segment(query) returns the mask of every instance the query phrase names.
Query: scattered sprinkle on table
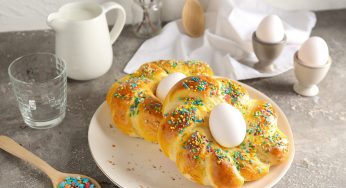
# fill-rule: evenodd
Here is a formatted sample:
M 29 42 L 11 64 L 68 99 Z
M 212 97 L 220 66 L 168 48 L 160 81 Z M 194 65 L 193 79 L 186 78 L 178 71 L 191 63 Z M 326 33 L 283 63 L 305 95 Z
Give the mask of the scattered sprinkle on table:
M 95 185 L 90 182 L 88 178 L 74 177 L 65 177 L 67 178 L 63 181 L 59 183 L 58 188 L 95 188 Z

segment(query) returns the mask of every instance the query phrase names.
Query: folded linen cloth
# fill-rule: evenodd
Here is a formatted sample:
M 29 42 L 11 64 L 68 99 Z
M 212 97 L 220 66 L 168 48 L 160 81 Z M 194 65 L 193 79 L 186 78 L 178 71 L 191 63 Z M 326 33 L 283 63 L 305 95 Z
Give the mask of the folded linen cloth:
M 293 66 L 293 55 L 301 43 L 309 37 L 310 33 L 316 22 L 316 18 L 314 13 L 306 11 L 296 11 L 292 12 L 284 11 L 271 7 L 261 0 L 215 0 L 210 1 L 205 15 L 206 19 L 206 28 L 204 34 L 198 38 L 192 38 L 185 34 L 181 20 L 174 21 L 167 24 L 159 35 L 145 41 L 128 63 L 124 70 L 125 73 L 132 73 L 144 63 L 151 61 L 163 59 L 198 60 L 202 60 L 206 62 L 213 68 L 215 75 L 229 77 L 233 79 L 240 80 L 262 77 L 268 77 L 277 75 L 290 70 Z M 284 25 L 287 38 L 287 44 L 282 53 L 274 63 L 276 66 L 276 71 L 269 73 L 262 73 L 252 67 L 257 61 L 252 48 L 252 35 L 263 18 L 271 14 L 277 14 L 282 20 Z

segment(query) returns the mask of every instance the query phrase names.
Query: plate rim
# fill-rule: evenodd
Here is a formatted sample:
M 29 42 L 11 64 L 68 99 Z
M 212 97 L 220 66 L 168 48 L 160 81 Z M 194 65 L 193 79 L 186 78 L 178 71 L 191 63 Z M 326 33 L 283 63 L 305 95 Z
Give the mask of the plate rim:
M 246 84 L 235 80 L 231 80 L 241 85 L 247 89 L 248 91 L 250 90 L 255 91 L 256 95 L 260 95 L 262 98 L 266 98 L 270 100 L 271 104 L 275 105 L 275 110 L 284 115 L 282 117 L 282 121 L 285 121 L 288 126 L 288 128 L 289 134 L 287 135 L 291 144 L 290 145 L 290 150 L 289 155 L 287 161 L 287 168 L 285 168 L 281 171 L 280 171 L 279 175 L 275 178 L 267 185 L 264 187 L 272 187 L 278 183 L 281 180 L 291 167 L 292 164 L 294 160 L 295 154 L 295 149 L 294 138 L 290 123 L 286 115 L 280 107 L 278 104 L 269 97 L 257 89 Z M 90 139 L 90 134 L 91 124 L 92 122 L 96 117 L 105 105 L 107 108 L 107 102 L 103 101 L 98 107 L 94 114 L 93 115 L 90 121 L 88 131 L 88 143 L 89 149 L 94 161 L 103 174 L 114 184 L 120 188 L 124 187 L 120 185 L 109 176 L 103 169 L 97 161 L 91 148 Z M 207 187 L 209 186 L 204 186 Z
M 99 105 L 97 109 L 93 115 L 90 121 L 88 129 L 88 146 L 92 157 L 94 161 L 97 166 L 101 171 L 103 174 L 104 175 L 114 184 L 118 187 L 120 188 L 124 188 L 123 187 L 113 180 L 103 169 L 97 161 L 91 148 L 90 141 L 90 127 L 91 127 L 90 125 L 93 120 L 95 117 L 103 107 L 107 105 L 106 103 L 108 102 L 104 101 L 100 104 L 102 105 Z
M 278 176 L 266 187 L 272 187 L 278 183 L 281 180 L 291 167 L 292 164 L 294 160 L 295 154 L 295 145 L 294 138 L 290 123 L 286 115 L 277 103 L 272 99 L 260 91 L 244 83 L 238 81 L 232 80 L 243 86 L 248 90 L 250 89 L 255 91 L 258 94 L 256 95 L 261 95 L 261 97 L 270 99 L 272 105 L 273 104 L 275 106 L 275 110 L 282 114 L 283 114 L 282 120 L 285 121 L 288 126 L 289 135 L 285 135 L 288 137 L 291 144 L 289 146 L 290 151 L 289 154 L 287 161 L 288 167 L 284 169 L 284 170 L 280 172 L 279 176 Z

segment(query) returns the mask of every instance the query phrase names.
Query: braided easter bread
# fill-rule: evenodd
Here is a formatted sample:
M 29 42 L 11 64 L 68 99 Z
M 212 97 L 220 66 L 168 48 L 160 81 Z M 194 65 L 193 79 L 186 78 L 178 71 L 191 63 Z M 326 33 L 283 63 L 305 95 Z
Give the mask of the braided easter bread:
M 162 102 L 156 97 L 155 92 L 158 85 L 161 80 L 171 73 L 178 72 L 183 73 L 187 76 L 202 75 L 213 75 L 211 68 L 206 64 L 199 61 L 185 61 L 164 60 L 160 61 L 152 62 L 143 65 L 135 72 L 124 77 L 113 84 L 111 88 L 110 88 L 106 97 L 107 103 L 110 108 L 112 116 L 112 119 L 115 124 L 121 131 L 130 136 L 143 138 L 148 141 L 153 142 L 157 142 L 157 134 L 158 128 L 162 119 Z
M 193 181 L 205 185 L 209 185 L 219 188 L 241 187 L 245 181 L 252 181 L 260 178 L 269 172 L 270 166 L 275 165 L 286 159 L 288 154 L 288 138 L 277 128 L 277 117 L 271 104 L 266 102 L 250 98 L 245 88 L 236 82 L 225 78 L 220 78 L 204 76 L 191 76 L 180 81 L 171 89 L 164 102 L 163 107 L 164 118 L 159 129 L 158 138 L 159 143 L 162 150 L 170 159 L 176 162 L 177 166 L 182 174 Z M 239 110 L 243 115 L 246 122 L 246 135 L 244 141 L 238 146 L 231 148 L 225 148 L 218 144 L 212 136 L 209 127 L 209 115 L 214 106 L 221 103 L 226 103 L 230 104 Z

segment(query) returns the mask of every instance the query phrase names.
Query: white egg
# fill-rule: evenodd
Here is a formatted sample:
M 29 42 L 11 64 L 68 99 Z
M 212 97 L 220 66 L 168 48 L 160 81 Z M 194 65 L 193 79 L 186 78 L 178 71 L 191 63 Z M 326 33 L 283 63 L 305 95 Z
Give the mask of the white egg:
M 168 76 L 162 79 L 158 85 L 158 86 L 156 90 L 156 96 L 162 101 L 164 101 L 171 88 L 178 82 L 186 77 L 186 75 L 182 73 L 177 72 L 175 73 L 169 74 Z
M 315 36 L 310 38 L 302 44 L 302 45 L 298 52 L 298 58 L 300 59 L 302 63 L 308 66 L 314 67 L 318 67 L 323 65 L 327 63 L 329 58 L 329 53 L 328 46 L 324 39 Z
M 209 127 L 212 135 L 217 142 L 224 147 L 230 148 L 237 146 L 242 143 L 245 137 L 246 131 L 246 123 L 242 114 L 238 109 L 227 103 L 221 103 L 214 107 L 211 112 L 209 119 Z
M 270 15 L 266 17 L 260 22 L 260 23 L 256 31 L 256 35 L 258 39 L 262 41 L 268 43 L 276 43 L 281 41 L 284 39 L 285 33 L 284 27 L 282 22 L 280 18 L 276 15 Z

